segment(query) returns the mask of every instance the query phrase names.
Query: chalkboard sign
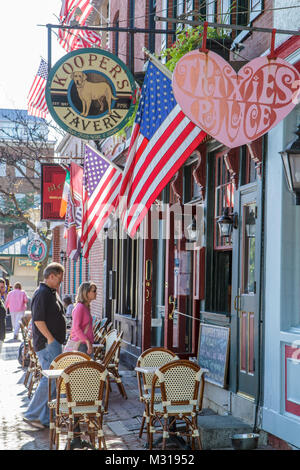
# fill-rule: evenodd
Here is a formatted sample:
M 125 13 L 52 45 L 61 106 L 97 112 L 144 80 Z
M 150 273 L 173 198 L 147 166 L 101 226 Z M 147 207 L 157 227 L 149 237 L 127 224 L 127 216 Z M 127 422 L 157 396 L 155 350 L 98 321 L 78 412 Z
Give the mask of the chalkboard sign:
M 206 376 L 205 380 L 220 386 L 225 387 L 228 365 L 229 348 L 230 328 L 206 324 L 200 324 L 198 355 L 198 362 L 200 366 L 209 370 L 209 372 Z

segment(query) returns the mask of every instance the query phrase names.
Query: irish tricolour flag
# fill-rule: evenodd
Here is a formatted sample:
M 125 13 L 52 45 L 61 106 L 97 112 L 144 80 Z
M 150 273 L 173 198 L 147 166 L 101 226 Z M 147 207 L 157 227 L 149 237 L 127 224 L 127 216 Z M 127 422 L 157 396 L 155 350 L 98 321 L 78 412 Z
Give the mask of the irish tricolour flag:
M 66 177 L 64 185 L 61 203 L 60 210 L 60 217 L 62 217 L 63 218 L 65 216 L 67 207 L 68 197 L 70 190 L 70 172 L 68 169 L 66 172 Z

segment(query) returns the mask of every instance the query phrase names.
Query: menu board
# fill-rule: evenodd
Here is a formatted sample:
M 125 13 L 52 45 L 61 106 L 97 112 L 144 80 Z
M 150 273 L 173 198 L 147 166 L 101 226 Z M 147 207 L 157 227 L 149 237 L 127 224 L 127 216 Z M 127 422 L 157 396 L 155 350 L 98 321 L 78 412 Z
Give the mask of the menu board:
M 209 374 L 206 374 L 205 380 L 220 386 L 224 388 L 226 383 L 228 366 L 229 350 L 230 328 L 201 323 L 200 326 L 198 353 L 198 362 L 200 366 L 209 370 Z

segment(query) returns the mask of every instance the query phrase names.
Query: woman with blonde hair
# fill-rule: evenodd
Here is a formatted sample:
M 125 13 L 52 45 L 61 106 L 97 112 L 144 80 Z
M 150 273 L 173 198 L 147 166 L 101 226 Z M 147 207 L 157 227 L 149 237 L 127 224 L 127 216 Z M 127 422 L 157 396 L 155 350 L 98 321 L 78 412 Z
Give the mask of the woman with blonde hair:
M 92 317 L 90 310 L 90 305 L 92 301 L 96 299 L 97 289 L 96 284 L 90 281 L 82 283 L 79 287 L 76 299 L 76 303 L 72 313 L 72 327 L 70 336 L 73 341 L 81 341 L 78 350 L 85 353 L 92 355 L 92 345 L 94 341 Z

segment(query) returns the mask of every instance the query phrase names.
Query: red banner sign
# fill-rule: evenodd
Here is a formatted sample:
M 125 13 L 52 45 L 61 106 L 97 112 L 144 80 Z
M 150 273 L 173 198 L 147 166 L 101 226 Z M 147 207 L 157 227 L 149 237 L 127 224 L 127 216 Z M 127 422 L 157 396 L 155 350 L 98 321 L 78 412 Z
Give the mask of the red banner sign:
M 41 175 L 41 220 L 63 220 L 59 215 L 62 196 L 65 179 L 66 175 L 66 171 L 59 165 L 55 164 L 42 164 Z

